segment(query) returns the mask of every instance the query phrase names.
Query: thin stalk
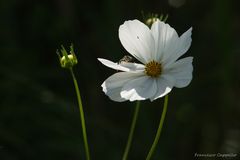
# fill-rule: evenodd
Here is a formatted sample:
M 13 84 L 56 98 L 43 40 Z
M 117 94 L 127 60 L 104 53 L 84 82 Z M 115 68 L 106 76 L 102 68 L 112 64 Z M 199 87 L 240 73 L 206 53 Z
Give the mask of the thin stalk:
M 140 101 L 137 101 L 136 106 L 134 112 L 134 114 L 131 126 L 130 131 L 127 142 L 126 146 L 122 160 L 127 160 L 128 155 L 132 142 L 134 132 L 136 124 L 136 123 L 138 116 L 140 105 Z
M 146 160 L 150 160 L 155 150 L 159 140 L 161 133 L 164 122 L 165 117 L 166 115 L 168 104 L 168 95 L 166 95 L 164 99 L 164 105 L 160 121 L 159 126 L 157 131 L 156 136 L 153 143 L 151 148 L 147 156 Z
M 82 127 L 82 131 L 84 143 L 85 151 L 86 155 L 86 159 L 89 160 L 90 160 L 89 145 L 88 147 L 87 135 L 85 123 L 84 113 L 83 108 L 80 92 L 78 85 L 78 83 L 75 76 L 72 68 L 70 68 L 70 70 L 73 80 L 74 84 L 77 97 L 79 109 L 81 123 Z

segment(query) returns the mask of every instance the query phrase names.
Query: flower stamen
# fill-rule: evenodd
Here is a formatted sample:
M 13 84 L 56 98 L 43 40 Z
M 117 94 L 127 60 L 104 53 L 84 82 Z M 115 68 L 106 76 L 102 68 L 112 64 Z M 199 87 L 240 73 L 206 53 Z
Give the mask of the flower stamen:
M 158 77 L 162 72 L 162 68 L 161 64 L 153 60 L 154 61 L 151 61 L 146 64 L 145 65 L 145 71 L 146 75 L 147 75 L 154 78 Z

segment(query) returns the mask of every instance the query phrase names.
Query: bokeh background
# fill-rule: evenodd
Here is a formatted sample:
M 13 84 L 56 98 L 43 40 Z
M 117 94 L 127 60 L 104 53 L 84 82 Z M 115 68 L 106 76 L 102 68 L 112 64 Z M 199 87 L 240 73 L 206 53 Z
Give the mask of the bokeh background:
M 134 19 L 142 19 L 141 12 L 148 13 L 169 14 L 168 22 L 181 34 L 193 26 L 192 46 L 185 56 L 194 56 L 194 70 L 192 83 L 186 88 L 173 90 L 170 94 L 170 101 L 162 135 L 153 159 L 178 160 L 209 159 L 194 157 L 195 153 L 233 153 L 239 155 L 231 159 L 240 159 L 240 147 L 240 67 L 239 63 L 240 55 L 240 19 L 239 2 L 234 0 L 116 0 L 78 0 L 0 0 L 0 7 L 0 160 L 85 160 L 80 120 L 74 88 L 69 71 L 60 67 L 55 50 L 63 44 L 67 49 L 73 42 L 79 63 L 74 69 L 80 86 L 84 107 L 91 154 L 93 160 L 117 160 L 121 159 L 127 138 L 135 104 L 130 102 L 118 103 L 112 101 L 102 92 L 100 84 L 109 76 L 115 72 L 99 63 L 96 57 L 103 57 L 117 62 L 121 58 L 127 53 L 121 45 L 118 36 L 118 28 L 125 20 Z M 159 99 L 153 102 L 147 101 L 142 102 L 133 143 L 129 156 L 129 160 L 144 160 L 153 141 L 162 110 L 163 99 Z

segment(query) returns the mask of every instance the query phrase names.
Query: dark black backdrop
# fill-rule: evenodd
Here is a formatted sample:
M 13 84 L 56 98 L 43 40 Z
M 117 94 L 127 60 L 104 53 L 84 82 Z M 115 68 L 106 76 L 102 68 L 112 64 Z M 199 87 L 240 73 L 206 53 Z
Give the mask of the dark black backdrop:
M 79 64 L 74 68 L 80 85 L 84 106 L 92 160 L 117 160 L 121 158 L 128 134 L 134 103 L 127 102 L 117 103 L 109 100 L 101 90 L 100 84 L 114 72 L 100 64 L 97 60 L 98 57 L 103 57 L 117 62 L 126 52 L 119 42 L 118 35 L 118 28 L 125 20 L 134 19 L 142 20 L 141 11 L 157 13 L 169 14 L 168 22 L 181 34 L 189 28 L 193 27 L 192 45 L 187 54 L 194 57 L 194 70 L 192 83 L 185 89 L 174 89 L 170 94 L 169 108 L 160 142 L 153 159 L 159 160 L 193 160 L 195 153 L 240 153 L 240 127 L 239 123 L 240 105 L 240 78 L 239 74 L 240 44 L 239 36 L 240 26 L 240 14 L 238 0 L 228 0 L 138 0 L 90 0 L 86 1 L 68 0 L 43 1 L 31 0 L 0 0 L 0 160 L 75 160 L 84 159 L 84 151 L 78 109 L 74 89 L 69 72 L 60 67 L 55 52 L 62 44 L 68 47 L 70 43 L 74 43 Z M 147 101 L 142 102 L 132 149 L 131 148 L 129 160 L 144 160 L 153 140 L 162 109 L 163 98 L 153 102 Z

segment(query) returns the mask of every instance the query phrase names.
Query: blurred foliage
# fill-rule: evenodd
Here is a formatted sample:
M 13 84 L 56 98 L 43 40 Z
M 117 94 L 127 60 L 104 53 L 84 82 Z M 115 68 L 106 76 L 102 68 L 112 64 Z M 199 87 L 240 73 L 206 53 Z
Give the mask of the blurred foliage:
M 239 2 L 235 0 L 148 0 L 122 0 L 99 0 L 80 1 L 74 0 L 34 1 L 26 0 L 0 0 L 0 50 L 1 54 L 0 73 L 0 160 L 75 160 L 84 159 L 84 153 L 79 114 L 73 85 L 69 72 L 60 68 L 55 51 L 61 45 L 68 46 L 74 42 L 79 64 L 74 68 L 78 78 L 83 99 L 92 160 L 120 160 L 127 139 L 134 103 L 127 102 L 117 103 L 109 100 L 101 90 L 100 84 L 114 72 L 99 63 L 96 57 L 102 57 L 117 61 L 127 53 L 121 45 L 118 38 L 118 27 L 126 20 L 137 18 L 141 20 L 141 11 L 157 13 L 169 14 L 168 22 L 181 34 L 193 25 L 193 43 L 187 54 L 194 56 L 194 77 L 191 85 L 183 89 L 174 89 L 170 95 L 170 102 L 162 136 L 153 159 L 178 160 L 193 160 L 195 153 L 240 153 L 240 78 L 239 74 L 240 44 L 239 34 L 240 24 Z M 162 110 L 163 100 L 159 99 L 153 102 L 145 101 L 141 104 L 140 116 L 138 120 L 134 140 L 129 159 L 134 160 L 144 159 L 149 149 L 154 137 Z

